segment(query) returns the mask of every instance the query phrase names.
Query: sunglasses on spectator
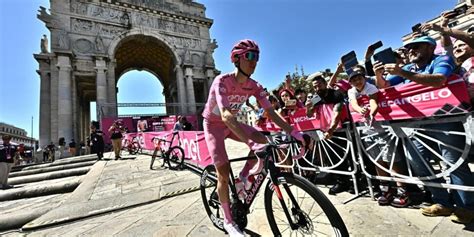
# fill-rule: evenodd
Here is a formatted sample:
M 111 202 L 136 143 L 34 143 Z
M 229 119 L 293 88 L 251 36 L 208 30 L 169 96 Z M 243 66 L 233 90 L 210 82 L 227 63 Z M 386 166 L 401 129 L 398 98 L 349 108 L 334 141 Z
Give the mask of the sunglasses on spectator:
M 405 46 L 408 50 L 412 49 L 413 50 L 417 50 L 423 45 L 419 43 L 417 44 L 413 44 Z
M 289 94 L 283 93 L 285 94 L 281 94 L 281 97 L 289 97 Z
M 244 55 L 244 58 L 248 61 L 258 61 L 259 57 L 259 54 L 258 53 L 253 51 L 248 51 L 250 52 L 246 52 Z

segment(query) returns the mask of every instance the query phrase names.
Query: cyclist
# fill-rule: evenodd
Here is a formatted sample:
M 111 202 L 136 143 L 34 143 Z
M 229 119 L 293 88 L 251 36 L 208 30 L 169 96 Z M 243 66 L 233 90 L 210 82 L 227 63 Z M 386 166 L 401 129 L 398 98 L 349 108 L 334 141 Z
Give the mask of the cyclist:
M 261 133 L 251 126 L 237 122 L 236 116 L 243 104 L 250 96 L 254 96 L 271 119 L 281 128 L 286 132 L 304 144 L 302 133 L 295 130 L 280 117 L 274 110 L 266 97 L 267 93 L 264 90 L 262 86 L 250 77 L 255 70 L 259 56 L 260 51 L 258 46 L 253 40 L 245 39 L 235 44 L 231 51 L 231 61 L 235 64 L 236 70 L 230 73 L 220 75 L 215 78 L 212 84 L 207 102 L 203 114 L 204 119 L 203 123 L 204 127 L 205 138 L 210 154 L 216 168 L 218 177 L 217 190 L 219 199 L 224 216 L 224 228 L 230 236 L 243 236 L 243 232 L 238 227 L 233 220 L 230 207 L 229 188 L 229 181 L 230 167 L 228 157 L 225 148 L 224 138 L 227 138 L 246 143 L 251 149 L 260 146 L 257 144 L 266 144 L 267 140 Z M 240 174 L 242 181 L 247 185 L 249 172 L 256 163 L 256 160 L 249 161 L 245 165 Z

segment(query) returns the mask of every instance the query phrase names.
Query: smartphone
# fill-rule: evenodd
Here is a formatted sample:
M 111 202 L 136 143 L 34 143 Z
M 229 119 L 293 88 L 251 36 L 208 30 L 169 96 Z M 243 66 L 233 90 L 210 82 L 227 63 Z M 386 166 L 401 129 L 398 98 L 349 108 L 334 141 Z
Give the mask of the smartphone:
M 369 46 L 369 49 L 374 50 L 375 50 L 383 46 L 383 45 L 382 41 L 379 41 Z
M 391 47 L 384 49 L 373 55 L 373 57 L 374 61 L 378 61 L 383 63 L 384 64 L 389 64 L 396 63 L 396 58 Z
M 421 23 L 419 23 L 411 27 L 413 33 L 414 32 L 420 32 Z
M 454 9 L 455 16 L 461 15 L 466 13 L 468 7 L 465 3 L 465 5 L 462 5 L 461 7 Z
M 322 100 L 320 96 L 316 94 L 313 94 L 313 96 L 311 100 L 312 104 L 315 105 L 321 101 Z
M 296 100 L 295 99 L 291 99 L 285 102 L 285 107 L 289 107 L 296 106 Z
M 345 70 L 347 74 L 351 74 L 353 70 L 353 67 L 357 65 L 358 63 L 356 55 L 354 51 L 352 51 L 347 54 L 342 56 L 341 59 L 342 62 L 344 66 Z

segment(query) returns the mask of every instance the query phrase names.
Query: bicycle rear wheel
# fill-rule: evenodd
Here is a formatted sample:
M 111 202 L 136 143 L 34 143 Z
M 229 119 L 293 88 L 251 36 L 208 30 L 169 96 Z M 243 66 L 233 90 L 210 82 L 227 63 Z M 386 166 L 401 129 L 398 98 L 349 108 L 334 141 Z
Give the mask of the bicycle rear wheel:
M 184 160 L 184 151 L 181 147 L 177 146 L 173 146 L 175 147 L 171 147 L 168 152 L 168 160 L 167 162 L 170 169 L 182 169 Z
M 223 225 L 224 217 L 223 213 L 221 210 L 217 192 L 217 176 L 216 171 L 214 165 L 209 165 L 203 170 L 200 181 L 200 189 L 203 202 L 206 212 L 213 224 L 220 230 L 224 231 Z
M 333 205 L 321 191 L 316 186 L 300 176 L 288 173 L 283 173 L 277 176 L 280 183 L 278 186 L 281 192 L 281 195 L 289 214 L 290 218 L 287 218 L 278 195 L 274 190 L 273 184 L 269 181 L 265 191 L 265 207 L 268 221 L 274 236 L 300 236 L 319 236 L 323 235 L 334 236 L 349 236 L 347 229 L 341 217 Z
M 134 155 L 138 153 L 139 149 L 140 146 L 138 142 L 133 142 L 131 145 L 130 149 L 129 147 L 129 153 L 132 155 Z

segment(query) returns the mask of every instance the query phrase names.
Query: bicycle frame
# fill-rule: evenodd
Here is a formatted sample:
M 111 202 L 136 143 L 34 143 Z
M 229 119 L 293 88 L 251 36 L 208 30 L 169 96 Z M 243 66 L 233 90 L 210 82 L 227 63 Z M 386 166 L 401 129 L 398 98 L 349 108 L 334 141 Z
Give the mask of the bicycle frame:
M 181 146 L 181 141 L 178 130 L 177 132 L 176 130 L 174 133 L 173 131 L 172 137 L 170 141 L 157 137 L 152 138 L 152 141 L 156 140 L 154 139 L 158 140 L 158 147 L 159 147 L 161 152 L 165 152 L 169 150 L 169 149 L 173 144 L 175 137 L 177 137 L 178 142 L 178 146 Z M 159 144 L 163 143 L 164 145 L 165 146 L 163 146 Z M 165 145 L 169 144 L 168 146 Z M 165 149 L 164 147 L 165 147 L 167 148 Z
M 271 182 L 286 216 L 289 221 L 292 228 L 298 227 L 292 221 L 291 223 L 292 218 L 287 206 L 283 199 L 283 197 L 279 187 L 280 182 L 277 178 L 281 171 L 275 166 L 273 159 L 279 155 L 277 155 L 278 145 L 270 145 L 267 149 L 271 151 L 271 153 L 265 155 L 264 162 L 264 167 L 260 173 L 254 174 L 255 180 L 251 188 L 247 193 L 247 197 L 243 200 L 243 204 L 238 197 L 235 185 L 234 175 L 232 169 L 230 169 L 230 186 L 231 194 L 234 200 L 239 200 L 243 205 L 246 214 L 248 214 L 251 206 L 253 203 L 261 187 L 263 186 L 265 178 L 269 177 L 269 182 Z M 295 198 L 292 193 L 287 186 L 283 186 L 289 195 L 289 197 L 298 209 L 300 208 Z M 252 159 L 256 159 L 256 156 L 250 156 L 248 157 L 243 157 L 230 160 L 229 159 L 229 163 L 237 162 L 242 161 L 246 161 Z M 217 177 L 210 177 L 213 181 L 217 183 Z M 284 142 L 287 143 L 295 143 L 293 142 Z

